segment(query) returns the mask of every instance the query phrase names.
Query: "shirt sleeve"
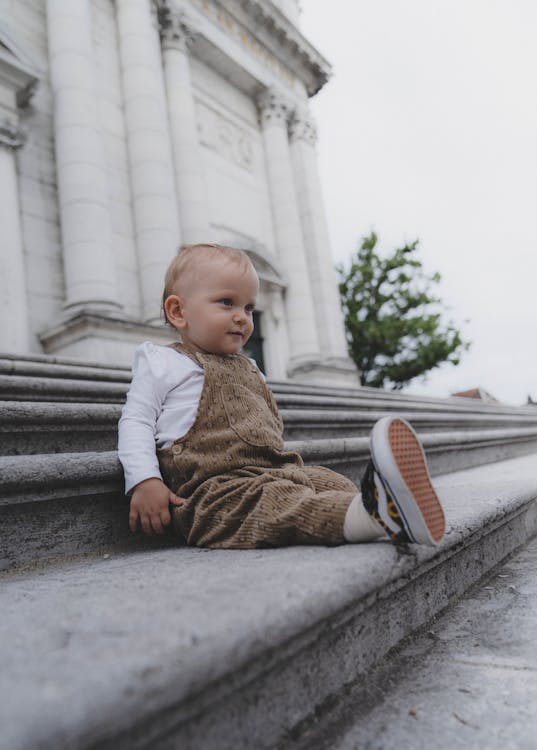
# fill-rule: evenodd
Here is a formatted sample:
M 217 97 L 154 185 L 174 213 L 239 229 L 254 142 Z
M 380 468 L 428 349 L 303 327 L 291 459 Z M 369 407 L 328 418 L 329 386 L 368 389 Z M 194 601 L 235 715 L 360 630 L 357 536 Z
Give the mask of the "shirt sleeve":
M 155 477 L 162 479 L 157 457 L 155 440 L 156 424 L 169 388 L 167 377 L 166 358 L 162 350 L 148 341 L 137 348 L 134 358 L 131 383 L 118 425 L 118 455 L 124 470 L 126 494 L 130 493 L 135 486 L 143 480 Z

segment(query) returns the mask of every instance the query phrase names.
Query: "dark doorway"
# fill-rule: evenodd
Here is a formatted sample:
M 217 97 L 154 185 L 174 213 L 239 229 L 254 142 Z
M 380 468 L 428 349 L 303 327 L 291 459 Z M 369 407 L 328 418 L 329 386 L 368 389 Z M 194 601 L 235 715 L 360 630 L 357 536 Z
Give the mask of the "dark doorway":
M 253 316 L 254 326 L 254 330 L 246 346 L 243 350 L 243 353 L 247 356 L 255 360 L 260 370 L 265 374 L 265 369 L 263 353 L 263 340 L 261 324 L 261 313 L 257 311 L 254 311 Z

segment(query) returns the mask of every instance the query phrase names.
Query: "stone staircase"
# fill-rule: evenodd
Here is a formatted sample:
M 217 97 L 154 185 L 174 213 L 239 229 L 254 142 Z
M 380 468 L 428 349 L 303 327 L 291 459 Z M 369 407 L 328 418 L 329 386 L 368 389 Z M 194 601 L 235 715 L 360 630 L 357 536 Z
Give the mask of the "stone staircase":
M 448 532 L 438 551 L 411 547 L 405 555 L 385 542 L 328 549 L 316 547 L 245 551 L 194 550 L 176 546 L 168 539 L 147 539 L 131 535 L 127 528 L 128 501 L 123 497 L 121 471 L 115 451 L 117 421 L 130 377 L 129 369 L 104 367 L 53 358 L 0 356 L 0 566 L 2 570 L 0 637 L 2 748 L 215 748 L 292 748 L 298 743 L 314 746 L 316 731 L 339 698 L 356 680 L 363 680 L 383 655 L 463 593 L 537 531 L 537 411 L 527 407 L 490 406 L 463 399 L 438 400 L 365 389 L 324 388 L 288 383 L 271 383 L 284 418 L 286 446 L 300 451 L 308 463 L 323 463 L 357 480 L 368 457 L 368 432 L 379 416 L 401 412 L 420 432 L 447 516 Z

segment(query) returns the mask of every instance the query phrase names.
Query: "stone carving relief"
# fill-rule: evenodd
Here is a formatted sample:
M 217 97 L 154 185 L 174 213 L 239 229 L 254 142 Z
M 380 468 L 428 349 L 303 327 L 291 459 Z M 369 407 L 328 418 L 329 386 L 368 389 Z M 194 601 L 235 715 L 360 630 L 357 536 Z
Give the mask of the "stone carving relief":
M 259 61 L 267 70 L 271 70 L 281 80 L 290 87 L 294 85 L 296 78 L 286 66 L 248 31 L 225 7 L 226 3 L 213 0 L 191 0 L 205 16 L 215 23 L 240 45 L 242 49 Z M 271 22 L 267 18 L 267 23 Z
M 315 145 L 317 140 L 317 129 L 313 118 L 309 112 L 296 110 L 291 117 L 289 125 L 289 135 L 291 141 L 303 140 L 311 145 Z
M 200 142 L 230 161 L 245 169 L 252 170 L 254 165 L 254 150 L 251 136 L 246 129 L 242 128 L 219 112 L 200 101 L 196 101 L 198 127 Z
M 161 41 L 164 48 L 168 47 L 177 48 L 185 52 L 190 49 L 196 36 L 196 32 L 192 26 L 191 22 L 186 18 L 185 14 L 172 7 L 168 0 L 163 0 L 158 7 L 158 18 L 160 30 Z
M 0 145 L 10 148 L 16 149 L 23 145 L 26 139 L 26 134 L 19 125 L 14 118 L 4 118 L 0 123 Z
M 287 101 L 280 95 L 272 89 L 268 89 L 260 94 L 257 99 L 257 104 L 261 123 L 263 126 L 275 123 L 287 126 L 291 110 Z
M 4 36 L 4 31 L 0 28 L 0 145 L 12 149 L 18 148 L 26 142 L 26 134 L 21 125 L 20 118 L 21 110 L 28 106 L 38 84 L 38 71 L 20 57 L 18 52 L 14 51 Z

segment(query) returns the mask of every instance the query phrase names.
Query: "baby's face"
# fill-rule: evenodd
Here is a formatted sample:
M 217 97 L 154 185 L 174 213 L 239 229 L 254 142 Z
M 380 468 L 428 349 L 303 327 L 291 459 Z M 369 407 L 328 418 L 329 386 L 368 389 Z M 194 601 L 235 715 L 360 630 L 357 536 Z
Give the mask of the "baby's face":
M 259 285 L 258 277 L 253 268 L 249 266 L 244 267 L 229 260 L 214 260 L 203 263 L 196 271 L 190 287 L 183 292 L 182 299 L 183 322 L 179 328 L 183 342 L 205 352 L 220 354 L 234 354 L 239 352 L 249 339 L 253 331 L 253 316 Z

